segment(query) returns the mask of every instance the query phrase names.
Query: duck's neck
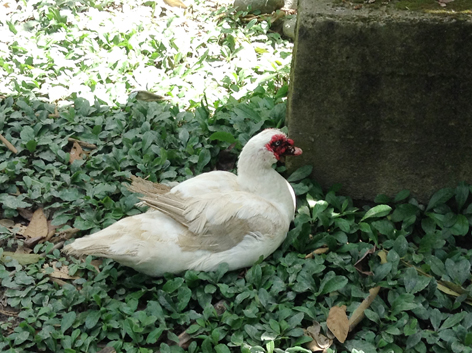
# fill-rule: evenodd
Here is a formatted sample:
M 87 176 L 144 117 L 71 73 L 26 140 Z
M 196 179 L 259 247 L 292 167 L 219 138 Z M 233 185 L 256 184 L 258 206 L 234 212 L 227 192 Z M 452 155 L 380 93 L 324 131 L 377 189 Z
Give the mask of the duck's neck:
M 257 158 L 248 154 L 241 154 L 238 165 L 238 182 L 241 187 L 247 191 L 257 195 L 267 200 L 280 210 L 282 214 L 287 216 L 288 223 L 292 220 L 294 212 L 294 198 L 293 191 L 287 181 L 277 172 L 272 168 L 271 161 L 267 161 L 261 160 L 260 156 Z

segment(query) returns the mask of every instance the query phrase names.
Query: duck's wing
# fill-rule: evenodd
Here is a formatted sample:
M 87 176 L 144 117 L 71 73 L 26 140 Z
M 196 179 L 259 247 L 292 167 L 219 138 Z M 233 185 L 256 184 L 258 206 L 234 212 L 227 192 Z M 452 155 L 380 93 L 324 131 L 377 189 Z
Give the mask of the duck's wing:
M 240 243 L 247 235 L 255 238 L 274 237 L 283 231 L 288 225 L 276 207 L 261 197 L 244 191 L 234 191 L 216 195 L 212 193 L 188 198 L 183 197 L 180 193 L 171 193 L 156 195 L 152 198 L 143 196 L 142 200 L 145 204 L 171 217 L 190 231 L 179 239 L 179 244 L 183 250 L 191 251 L 204 250 L 215 252 L 219 252 L 228 250 Z
M 146 195 L 151 195 L 164 194 L 170 191 L 172 189 L 168 186 L 160 183 L 155 183 L 145 179 L 131 175 L 131 179 L 132 183 L 128 187 L 129 190 L 135 193 Z

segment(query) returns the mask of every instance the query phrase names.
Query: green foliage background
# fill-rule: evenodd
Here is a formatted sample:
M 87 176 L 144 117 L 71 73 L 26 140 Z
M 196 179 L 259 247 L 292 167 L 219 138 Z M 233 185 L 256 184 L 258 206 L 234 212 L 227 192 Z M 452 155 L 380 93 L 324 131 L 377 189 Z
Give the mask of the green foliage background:
M 188 272 L 155 280 L 105 259 L 97 272 L 90 257 L 83 261 L 63 256 L 50 242 L 34 246 L 33 253 L 45 255 L 33 264 L 22 264 L 2 253 L 23 244 L 15 235 L 18 230 L 0 226 L 0 270 L 2 307 L 19 312 L 18 317 L 1 315 L 0 351 L 97 352 L 107 344 L 122 352 L 180 352 L 178 335 L 186 329 L 193 339 L 187 351 L 209 353 L 245 352 L 308 352 L 302 345 L 310 340 L 302 330 L 318 320 L 326 333 L 326 320 L 331 306 L 346 305 L 349 316 L 375 285 L 383 287 L 380 293 L 344 345 L 337 342 L 327 351 L 402 352 L 472 352 L 472 304 L 470 228 L 472 221 L 471 186 L 464 183 L 435 192 L 428 205 L 421 205 L 406 191 L 401 191 L 393 198 L 380 195 L 374 205 L 360 207 L 334 187 L 324 192 L 309 176 L 313 167 L 307 165 L 288 176 L 298 196 L 297 216 L 285 242 L 267 261 L 256 264 L 246 272 L 228 272 L 223 264 L 215 273 Z M 225 7 L 215 11 L 196 1 L 190 19 L 179 13 L 160 16 L 161 8 L 155 2 L 57 1 L 19 1 L 13 12 L 1 17 L 1 74 L 0 131 L 19 151 L 15 155 L 0 144 L 0 186 L 1 218 L 19 219 L 18 209 L 43 207 L 56 226 L 80 228 L 83 235 L 103 228 L 123 217 L 142 212 L 134 207 L 137 198 L 125 189 L 130 174 L 148 177 L 154 181 L 180 181 L 213 168 L 220 160 L 222 151 L 235 144 L 229 154 L 235 156 L 250 137 L 265 127 L 283 127 L 292 45 L 271 30 L 268 19 L 250 17 Z M 69 274 L 81 277 L 61 285 L 51 282 L 43 265 L 55 261 L 57 267 L 68 266 Z M 97 145 L 87 158 L 70 163 L 70 137 Z M 145 89 L 170 98 L 170 102 L 139 102 L 131 91 Z M 304 256 L 322 246 L 329 246 L 329 252 L 306 260 Z M 373 272 L 369 277 L 354 266 L 367 252 L 374 252 L 363 261 L 363 272 Z M 226 311 L 220 316 L 212 305 L 224 300 Z M 387 252 L 387 263 L 382 264 L 376 254 L 380 249 Z M 59 115 L 55 116 L 55 101 L 59 106 Z

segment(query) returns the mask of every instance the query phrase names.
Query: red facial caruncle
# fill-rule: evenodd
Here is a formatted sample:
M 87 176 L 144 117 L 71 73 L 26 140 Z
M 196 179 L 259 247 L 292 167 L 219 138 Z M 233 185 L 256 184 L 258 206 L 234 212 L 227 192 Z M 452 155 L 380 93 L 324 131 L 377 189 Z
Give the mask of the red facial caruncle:
M 270 142 L 266 144 L 266 148 L 270 151 L 273 152 L 276 159 L 283 162 L 284 161 L 284 157 L 288 155 L 292 155 L 296 156 L 302 154 L 302 150 L 299 148 L 294 146 L 294 141 L 288 138 L 282 134 L 278 134 L 273 136 Z

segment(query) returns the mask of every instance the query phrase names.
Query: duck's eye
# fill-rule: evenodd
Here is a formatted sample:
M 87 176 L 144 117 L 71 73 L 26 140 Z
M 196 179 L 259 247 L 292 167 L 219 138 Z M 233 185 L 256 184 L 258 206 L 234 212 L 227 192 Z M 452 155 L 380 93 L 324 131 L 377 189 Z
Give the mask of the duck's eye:
M 279 147 L 281 145 L 281 141 L 279 140 L 275 142 L 274 145 L 275 147 Z

